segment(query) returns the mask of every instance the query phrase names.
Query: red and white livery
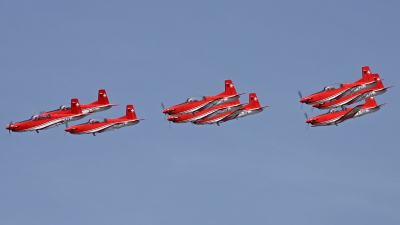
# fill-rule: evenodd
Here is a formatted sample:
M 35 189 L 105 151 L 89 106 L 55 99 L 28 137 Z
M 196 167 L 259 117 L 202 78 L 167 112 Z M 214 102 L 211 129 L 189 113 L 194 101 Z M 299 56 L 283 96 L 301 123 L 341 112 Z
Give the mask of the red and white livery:
M 100 133 L 117 129 L 124 127 L 138 124 L 142 119 L 138 119 L 133 105 L 126 105 L 126 115 L 116 119 L 112 118 L 106 118 L 102 120 L 94 119 L 90 119 L 87 123 L 71 126 L 66 128 L 65 131 L 74 134 L 92 134 L 95 136 L 96 133 Z
M 245 93 L 238 94 L 231 80 L 225 80 L 225 91 L 217 95 L 213 96 L 203 96 L 199 98 L 188 98 L 186 102 L 181 104 L 169 107 L 163 110 L 163 114 L 174 115 L 185 114 L 198 112 L 199 111 L 204 110 L 227 103 L 232 102 L 239 99 L 240 95 Z
M 110 104 L 108 98 L 107 94 L 105 89 L 100 89 L 98 92 L 98 100 L 88 104 L 81 104 L 81 108 L 83 113 L 93 113 L 107 110 L 114 106 L 117 106 L 117 104 Z M 59 109 L 58 109 L 50 111 L 47 112 L 51 114 L 58 113 L 65 110 L 69 110 L 70 107 L 65 105 L 61 105 Z
M 371 74 L 369 67 L 365 66 L 367 67 L 363 67 L 363 78 L 366 80 L 372 81 L 376 81 L 377 85 L 374 86 L 369 89 L 365 89 L 356 93 L 351 94 L 341 98 L 319 104 L 314 104 L 313 107 L 321 109 L 326 109 L 333 108 L 342 107 L 346 105 L 350 105 L 354 103 L 359 102 L 368 98 L 377 96 L 382 94 L 386 92 L 388 88 L 394 87 L 392 86 L 385 88 L 379 75 L 380 74 Z
M 71 107 L 67 109 L 60 111 L 50 113 L 42 111 L 40 115 L 34 115 L 28 120 L 23 121 L 14 123 L 11 122 L 6 128 L 7 130 L 15 132 L 22 132 L 35 131 L 39 134 L 39 130 L 49 129 L 50 128 L 73 121 L 78 120 L 88 115 L 87 113 L 83 113 L 80 106 L 79 102 L 77 98 L 73 98 L 71 101 Z
M 366 99 L 365 103 L 358 105 L 354 107 L 345 108 L 342 110 L 337 110 L 331 109 L 326 113 L 321 115 L 315 116 L 306 120 L 306 123 L 310 123 L 313 127 L 318 126 L 323 126 L 336 125 L 336 126 L 340 123 L 352 118 L 359 117 L 371 113 L 378 111 L 382 106 L 386 104 L 386 103 L 378 105 L 373 97 L 369 97 L 371 98 Z
M 245 105 L 234 111 L 229 111 L 212 117 L 208 117 L 200 120 L 195 121 L 194 124 L 200 125 L 211 124 L 216 124 L 218 125 L 218 127 L 221 122 L 226 122 L 230 120 L 237 119 L 247 116 L 256 114 L 262 112 L 264 108 L 269 107 L 267 106 L 261 106 L 257 97 L 256 93 L 250 93 L 249 96 L 249 103 Z
M 363 66 L 362 71 L 363 77 L 355 82 L 354 83 L 340 84 L 337 87 L 333 86 L 325 86 L 322 91 L 309 95 L 303 98 L 299 92 L 301 98 L 300 102 L 313 105 L 318 104 L 322 104 L 326 102 L 333 101 L 358 92 L 364 90 L 370 89 L 377 85 L 377 80 L 370 80 L 370 76 L 371 72 L 368 66 Z

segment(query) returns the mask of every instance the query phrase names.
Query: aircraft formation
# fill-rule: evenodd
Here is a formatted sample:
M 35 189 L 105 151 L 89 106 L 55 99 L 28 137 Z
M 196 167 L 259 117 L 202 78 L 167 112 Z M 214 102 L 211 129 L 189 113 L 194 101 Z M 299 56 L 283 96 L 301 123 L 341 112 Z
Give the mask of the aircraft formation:
M 240 96 L 247 93 L 242 93 L 238 94 L 231 80 L 225 80 L 225 90 L 219 94 L 211 96 L 204 96 L 193 98 L 188 98 L 186 102 L 173 106 L 165 108 L 163 102 L 162 105 L 164 114 L 168 116 L 167 120 L 174 123 L 192 123 L 196 125 L 216 124 L 219 126 L 221 123 L 236 119 L 261 112 L 267 106 L 261 107 L 256 93 L 249 93 L 249 100 L 248 104 L 241 104 L 239 100 Z
M 305 113 L 306 119 L 306 123 L 310 124 L 313 126 L 323 126 L 336 125 L 349 119 L 358 117 L 378 111 L 386 103 L 379 105 L 375 101 L 374 97 L 382 94 L 386 92 L 388 88 L 391 88 L 392 86 L 385 88 L 378 73 L 373 74 L 368 66 L 364 66 L 362 69 L 362 78 L 352 83 L 342 84 L 336 86 L 326 86 L 322 91 L 303 97 L 300 91 L 298 92 L 300 97 L 300 102 L 310 105 L 313 107 L 321 109 L 329 109 L 327 113 L 309 118 L 308 117 L 307 113 Z M 365 100 L 365 103 L 357 105 L 354 107 L 347 107 L 345 106 Z M 333 108 L 340 108 L 340 110 L 336 110 Z
M 30 119 L 14 123 L 10 122 L 6 127 L 7 130 L 15 132 L 24 132 L 35 131 L 39 134 L 39 130 L 43 130 L 52 128 L 66 123 L 66 127 L 65 131 L 74 134 L 94 134 L 109 131 L 127 126 L 134 125 L 145 119 L 137 119 L 136 113 L 133 105 L 126 105 L 126 115 L 116 119 L 106 118 L 101 121 L 97 119 L 91 119 L 86 123 L 76 125 L 68 127 L 68 122 L 69 122 L 81 119 L 94 113 L 104 111 L 118 104 L 110 104 L 105 90 L 101 88 L 98 92 L 98 100 L 88 104 L 80 104 L 78 98 L 71 98 L 71 106 L 61 105 L 57 110 L 43 111 L 37 115 L 32 115 Z
M 298 92 L 301 104 L 307 104 L 322 110 L 329 109 L 326 113 L 309 118 L 306 112 L 306 123 L 312 125 L 312 127 L 321 126 L 337 125 L 349 119 L 358 117 L 378 111 L 386 103 L 379 105 L 376 102 L 374 97 L 385 93 L 389 87 L 384 87 L 382 80 L 378 73 L 372 73 L 368 66 L 362 67 L 362 78 L 352 83 L 326 86 L 322 91 L 303 97 L 300 91 Z M 68 122 L 79 120 L 94 113 L 105 111 L 118 104 L 110 104 L 105 90 L 101 88 L 98 92 L 98 100 L 88 104 L 80 104 L 78 98 L 72 98 L 70 106 L 62 105 L 58 109 L 49 111 L 43 111 L 39 114 L 33 114 L 30 119 L 14 123 L 5 124 L 7 130 L 15 132 L 24 132 L 33 131 L 37 132 L 64 124 L 66 125 L 65 132 L 72 134 L 92 134 L 94 137 L 96 134 L 138 124 L 142 119 L 138 119 L 133 105 L 129 104 L 126 107 L 126 111 L 125 115 L 118 118 L 104 118 L 100 119 L 92 118 L 88 122 L 71 126 L 68 126 Z M 228 79 L 225 82 L 224 91 L 216 95 L 205 96 L 188 98 L 184 103 L 165 108 L 163 103 L 161 103 L 163 111 L 169 122 L 178 123 L 191 123 L 197 125 L 215 124 L 219 126 L 222 123 L 237 119 L 262 112 L 267 106 L 261 106 L 255 92 L 249 93 L 248 103 L 244 104 L 240 103 L 239 98 L 247 92 L 238 94 L 232 81 Z M 347 106 L 361 101 L 365 101 L 364 103 L 351 107 Z M 341 108 L 336 111 L 335 108 Z

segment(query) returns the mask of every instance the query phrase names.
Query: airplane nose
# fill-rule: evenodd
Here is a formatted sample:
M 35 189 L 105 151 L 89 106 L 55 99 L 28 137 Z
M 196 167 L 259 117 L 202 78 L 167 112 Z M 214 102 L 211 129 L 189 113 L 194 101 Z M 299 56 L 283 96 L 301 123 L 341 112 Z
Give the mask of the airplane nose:
M 306 124 L 307 123 L 313 124 L 317 119 L 310 118 L 306 120 Z
M 303 98 L 299 101 L 302 103 L 306 103 L 313 98 Z
M 164 109 L 163 112 L 165 114 L 170 114 L 176 109 L 170 108 L 166 108 L 168 109 Z
M 11 130 L 12 129 L 11 125 L 10 125 L 6 126 L 6 128 L 7 130 Z
M 169 121 L 174 121 L 179 117 L 171 116 L 170 116 L 166 119 Z
M 71 132 L 70 133 L 75 129 L 72 127 L 68 127 L 64 130 L 67 132 Z

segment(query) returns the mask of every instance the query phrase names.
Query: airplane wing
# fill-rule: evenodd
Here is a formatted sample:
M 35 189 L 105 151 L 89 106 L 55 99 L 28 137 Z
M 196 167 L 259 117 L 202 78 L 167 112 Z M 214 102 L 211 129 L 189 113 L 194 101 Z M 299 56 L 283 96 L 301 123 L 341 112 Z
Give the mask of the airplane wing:
M 107 124 L 103 126 L 99 127 L 95 129 L 90 130 L 88 133 L 100 133 L 111 130 L 113 129 L 114 123 L 110 123 L 108 124 Z
M 359 105 L 358 105 L 345 114 L 336 121 L 335 123 L 339 123 L 351 118 L 353 118 L 357 113 L 363 106 L 363 104 Z

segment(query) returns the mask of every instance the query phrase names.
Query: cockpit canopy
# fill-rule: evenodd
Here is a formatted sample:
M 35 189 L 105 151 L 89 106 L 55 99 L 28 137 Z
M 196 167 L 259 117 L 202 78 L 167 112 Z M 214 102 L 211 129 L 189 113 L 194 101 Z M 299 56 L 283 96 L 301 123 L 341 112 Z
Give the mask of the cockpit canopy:
M 90 124 L 94 123 L 107 122 L 107 119 L 105 118 L 94 118 L 92 119 L 88 119 L 90 120 L 86 123 Z
M 70 108 L 70 106 L 66 105 L 61 105 L 59 109 L 62 110 L 69 110 Z
M 186 102 L 194 102 L 204 100 L 207 98 L 204 96 L 194 96 L 196 97 L 192 97 L 188 98 Z
M 346 106 L 342 106 L 342 108 L 338 110 L 333 109 L 329 109 L 327 113 L 330 114 L 328 113 L 333 113 L 342 111 L 346 111 L 347 109 L 347 107 Z
M 33 115 L 31 118 L 31 120 L 39 120 L 49 118 L 51 117 L 49 113 L 45 112 L 42 112 L 38 115 Z
M 332 84 L 328 86 L 325 86 L 322 91 L 334 90 L 335 89 L 344 87 L 343 86 L 343 84 Z

